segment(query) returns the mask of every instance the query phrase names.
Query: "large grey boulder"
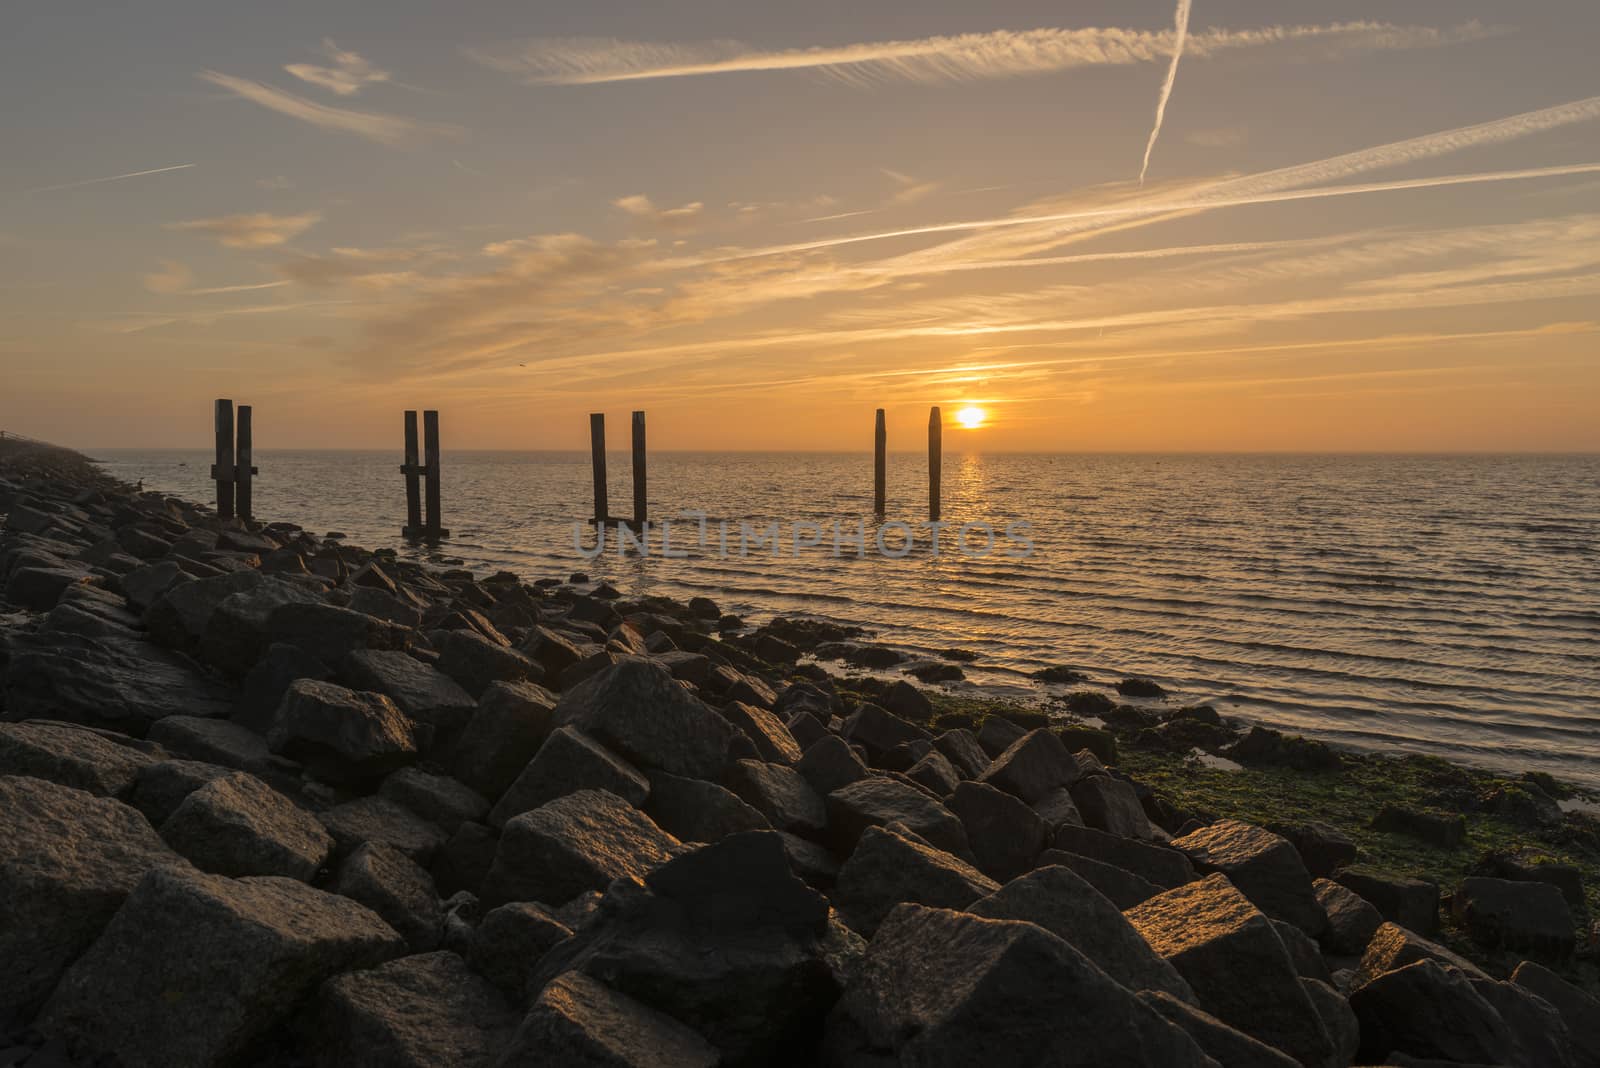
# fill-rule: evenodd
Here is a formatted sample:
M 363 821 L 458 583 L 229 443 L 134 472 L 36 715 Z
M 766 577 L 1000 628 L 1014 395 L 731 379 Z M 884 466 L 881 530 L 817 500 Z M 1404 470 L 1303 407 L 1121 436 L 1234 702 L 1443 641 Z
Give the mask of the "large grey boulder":
M 336 856 L 343 857 L 364 843 L 379 843 L 393 848 L 422 866 L 427 866 L 449 838 L 437 823 L 423 818 L 408 808 L 384 796 L 374 795 L 345 802 L 318 814 L 318 818 L 335 840 Z
M 1127 782 L 1104 775 L 1097 774 L 1079 780 L 1070 789 L 1074 804 L 1085 825 L 1119 836 L 1147 840 L 1154 838 L 1152 827 L 1133 787 Z
M 1044 820 L 1019 798 L 984 783 L 966 781 L 959 784 L 946 800 L 947 807 L 961 820 L 978 869 L 1002 883 L 1031 869 L 1045 844 L 1046 828 Z
M 1317 901 L 1310 877 L 1297 850 L 1285 839 L 1260 827 L 1226 818 L 1174 841 L 1173 847 L 1186 855 L 1201 873 L 1222 872 L 1248 899 L 1269 916 L 1291 923 L 1313 937 L 1319 937 L 1327 926 L 1327 916 Z
M 1190 1004 L 1196 1002 L 1195 994 L 1169 961 L 1157 955 L 1111 901 L 1081 878 L 1062 866 L 1049 866 L 1012 880 L 995 892 L 973 903 L 968 911 L 986 918 L 1032 922 L 1065 940 L 1123 986 L 1133 991 L 1158 990 Z
M 587 790 L 569 794 L 507 821 L 481 896 L 491 906 L 510 901 L 537 901 L 553 906 L 560 905 L 589 890 L 603 890 L 614 878 L 641 878 L 682 850 L 681 844 L 624 800 L 604 791 Z
M 1232 1027 L 1194 1006 L 1161 991 L 1142 990 L 1137 993 L 1138 998 L 1172 1024 L 1186 1032 L 1204 1052 L 1225 1068 L 1298 1068 L 1299 1062 L 1286 1054 Z
M 1333 1057 L 1334 1047 L 1315 1005 L 1301 986 L 1292 963 L 1270 920 L 1220 873 L 1165 892 L 1124 913 L 1127 918 L 1156 952 L 1172 963 L 1194 991 L 1203 1009 L 1230 1025 L 1291 1056 L 1310 1068 L 1326 1065 Z
M 841 788 L 869 777 L 871 773 L 864 763 L 847 742 L 835 735 L 827 734 L 810 744 L 795 767 L 819 795 L 824 797 Z
M 1346 869 L 1336 875 L 1333 880 L 1352 890 L 1375 907 L 1385 920 L 1423 935 L 1431 935 L 1437 932 L 1440 890 L 1438 885 L 1430 881 L 1357 869 Z
M 427 952 L 438 947 L 444 931 L 444 914 L 432 878 L 407 856 L 390 846 L 375 842 L 365 842 L 350 853 L 339 866 L 333 889 L 372 910 L 404 938 L 414 952 Z
M 579 730 L 563 725 L 552 732 L 533 758 L 490 811 L 487 821 L 494 827 L 501 827 L 511 818 L 560 797 L 582 790 L 605 790 L 637 807 L 645 801 L 650 791 L 649 781 L 638 769 Z
M 896 828 L 868 827 L 839 871 L 833 899 L 845 923 L 869 938 L 888 914 L 901 902 L 913 902 L 940 908 L 961 909 L 1000 889 L 998 884 L 964 861 Z
M 66 633 L 20 632 L 7 638 L 8 660 L 3 681 L 5 689 L 4 717 L 13 720 L 46 718 L 105 727 L 142 737 L 152 723 L 174 714 L 224 718 L 232 711 L 232 692 L 199 672 L 190 660 L 135 638 L 91 638 Z
M 1053 732 L 1042 728 L 1028 732 L 1014 742 L 989 764 L 981 774 L 978 780 L 1017 796 L 1030 805 L 1037 802 L 1055 789 L 1073 786 L 1082 776 L 1082 771 L 1073 755 Z
M 160 828 L 161 836 L 171 847 L 202 870 L 227 876 L 276 875 L 310 882 L 333 849 L 334 841 L 316 818 L 249 773 L 237 772 L 215 779 L 189 794 Z
M 1469 1064 L 1514 1064 L 1515 1039 L 1502 1019 L 1474 989 L 1464 974 L 1430 960 L 1420 960 L 1376 977 L 1353 990 L 1349 1001 L 1360 1023 L 1360 1057 L 1368 1063 L 1380 1063 L 1392 1053 L 1399 1052 L 1417 1057 Z
M 302 678 L 288 687 L 267 737 L 270 750 L 299 761 L 319 777 L 335 782 L 359 784 L 370 783 L 415 760 L 418 752 L 411 721 L 386 696 L 355 691 L 330 683 Z
M 269 577 L 254 569 L 247 569 L 176 584 L 154 599 L 146 610 L 144 623 L 151 637 L 158 642 L 177 649 L 187 649 L 198 644 L 205 632 L 211 616 L 222 602 L 232 595 L 257 589 L 264 584 L 280 580 Z
M 341 676 L 352 688 L 380 693 L 391 698 L 399 709 L 415 722 L 430 725 L 439 731 L 453 732 L 465 727 L 477 708 L 477 702 L 454 680 L 431 665 L 423 663 L 407 653 L 389 650 L 360 649 L 350 653 L 341 664 Z
M 934 739 L 934 745 L 957 769 L 964 779 L 978 779 L 990 764 L 991 758 L 983 749 L 975 735 L 964 727 L 943 732 Z
M 268 642 L 280 642 L 300 647 L 335 665 L 351 653 L 359 649 L 403 650 L 412 639 L 409 628 L 349 609 L 322 602 L 282 604 L 272 609 L 267 617 L 265 631 Z
M 556 722 L 583 730 L 639 767 L 713 781 L 721 781 L 736 729 L 708 706 L 690 694 L 660 665 L 648 660 L 628 658 L 600 671 L 562 694 L 555 713 Z
M 312 584 L 272 575 L 269 580 L 253 588 L 237 592 L 223 599 L 210 613 L 199 646 L 201 658 L 234 678 L 246 675 L 273 643 L 267 626 L 272 613 L 281 606 L 289 604 L 321 605 L 323 595 Z M 297 641 L 290 643 L 321 659 L 326 659 L 327 651 L 309 647 Z
M 1586 1059 L 1579 1063 L 1600 1064 L 1600 1000 L 1564 980 L 1549 969 L 1533 961 L 1523 961 L 1513 971 L 1510 981 L 1542 999 L 1556 1010 L 1566 1026 L 1576 1055 Z
M 850 852 L 866 829 L 900 823 L 935 846 L 959 856 L 971 858 L 970 846 L 961 819 L 923 791 L 886 777 L 871 776 L 835 790 L 825 797 L 831 843 L 840 854 Z
M 1363 982 L 1387 972 L 1396 970 L 1421 960 L 1431 960 L 1445 967 L 1456 970 L 1471 978 L 1489 978 L 1478 966 L 1443 946 L 1433 942 L 1395 924 L 1386 922 L 1373 934 L 1363 954 L 1357 970 L 1357 982 Z
M 545 985 L 498 1064 L 502 1068 L 539 1065 L 565 1065 L 574 1068 L 714 1068 L 722 1062 L 718 1050 L 693 1030 L 581 973 L 574 971 L 565 973 Z
M 828 820 L 825 802 L 795 769 L 787 765 L 756 760 L 736 760 L 730 768 L 726 781 L 734 793 L 761 813 L 774 829 L 805 835 L 814 835 L 827 828 Z
M 1452 911 L 1474 941 L 1487 948 L 1519 951 L 1547 962 L 1560 963 L 1570 959 L 1576 947 L 1576 924 L 1561 889 L 1549 883 L 1505 880 L 1485 877 L 1465 878 L 1453 898 Z
M 444 632 L 436 637 L 435 643 L 439 653 L 438 668 L 457 682 L 470 694 L 477 698 L 495 682 L 539 681 L 544 677 L 541 668 L 526 656 L 472 630 L 458 629 Z
M 1349 888 L 1327 879 L 1316 879 L 1313 884 L 1314 893 L 1329 922 L 1320 940 L 1329 953 L 1345 956 L 1360 956 L 1384 921 L 1376 908 Z
M 534 756 L 555 725 L 556 695 L 543 687 L 531 682 L 512 683 L 496 682 L 485 690 L 472 717 L 444 759 L 454 776 L 487 798 L 499 798 Z
M 0 775 L 34 777 L 102 796 L 125 797 L 130 794 L 140 770 L 156 761 L 154 757 L 114 741 L 94 731 L 74 724 L 29 721 L 20 723 L 0 723 Z
M 297 763 L 272 753 L 263 735 L 235 721 L 186 716 L 171 716 L 150 725 L 148 738 L 177 756 L 249 772 L 273 784 L 292 790 L 298 786 L 301 771 Z
M 931 736 L 926 730 L 894 715 L 879 705 L 865 703 L 857 707 L 844 721 L 842 733 L 847 740 L 863 746 L 876 761 L 900 745 L 919 741 L 931 743 Z
M 127 802 L 143 813 L 152 826 L 159 827 L 179 806 L 188 795 L 212 780 L 234 774 L 232 769 L 198 761 L 176 760 L 161 760 L 140 769 Z
M 66 967 L 88 947 L 145 873 L 160 865 L 187 866 L 187 862 L 170 850 L 137 810 L 117 801 L 30 777 L 0 776 L 0 813 L 4 814 L 4 831 L 0 835 L 0 953 L 0 1012 L 33 1008 L 49 993 Z
M 1130 909 L 1160 894 L 1164 889 L 1138 875 L 1106 862 L 1057 849 L 1047 849 L 1038 857 L 1038 865 L 1042 867 L 1056 865 L 1065 867 L 1084 879 L 1121 909 Z
M 1060 938 L 1031 923 L 995 920 L 939 909 L 903 904 L 886 919 L 828 1022 L 824 1063 L 949 1066 L 995 1064 L 1146 1066 L 1150 1068 L 1212 1068 L 1213 1064 L 1190 1039 Z
M 287 1020 L 295 1007 L 327 977 L 352 968 L 368 967 L 404 951 L 404 941 L 374 914 L 352 901 L 289 879 L 270 877 L 235 879 L 173 868 L 158 868 L 143 876 L 97 940 L 63 976 L 35 1025 L 47 1036 L 60 1037 L 80 1057 L 102 1057 L 131 1068 L 202 1068 L 243 1058 L 268 1031 Z
M 549 908 L 536 902 L 509 902 L 488 911 L 472 934 L 466 956 L 472 967 L 519 1004 L 523 1003 L 525 990 L 532 968 L 552 948 L 572 935 L 572 929 Z
M 765 816 L 729 790 L 714 783 L 654 771 L 649 774 L 650 791 L 643 810 L 658 826 L 683 842 L 711 843 L 738 832 L 766 829 L 770 826 Z
M 1052 839 L 1052 848 L 1102 861 L 1138 875 L 1163 889 L 1170 889 L 1194 880 L 1196 875 L 1195 869 L 1185 854 L 1173 848 L 1117 835 L 1084 826 L 1064 825 L 1057 828 Z
M 763 761 L 787 765 L 792 765 L 799 761 L 803 752 L 801 747 L 782 720 L 765 708 L 732 700 L 723 709 L 723 716 L 750 740 Z
M 379 795 L 403 806 L 422 818 L 434 823 L 448 833 L 453 833 L 462 822 L 481 820 L 490 808 L 488 799 L 452 777 L 414 767 L 405 767 L 389 775 L 380 786 Z
M 519 1017 L 497 989 L 471 970 L 456 953 L 440 951 L 396 959 L 372 969 L 340 975 L 325 982 L 318 995 L 315 1011 L 317 1039 L 311 1047 L 318 1063 L 329 1068 L 488 1068 L 513 1034 Z

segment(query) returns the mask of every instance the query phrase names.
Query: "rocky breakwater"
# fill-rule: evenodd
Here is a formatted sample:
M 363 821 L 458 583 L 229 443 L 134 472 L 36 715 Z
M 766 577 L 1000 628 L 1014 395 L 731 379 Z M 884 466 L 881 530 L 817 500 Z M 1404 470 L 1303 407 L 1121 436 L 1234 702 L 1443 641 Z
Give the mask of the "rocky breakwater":
M 0 756 L 0 1063 L 152 1065 L 969 1065 L 1261 1066 L 1456 1063 L 1578 1067 L 1600 1063 L 1599 1004 L 1556 974 L 1572 946 L 1542 885 L 1481 878 L 1455 900 L 1531 958 L 1500 979 L 1425 937 L 1438 903 L 1402 902 L 1403 888 L 1326 880 L 1327 852 L 1236 820 L 1194 821 L 1056 730 L 989 717 L 978 729 L 930 730 L 927 698 L 902 681 L 863 701 L 770 632 L 721 633 L 715 604 L 622 599 L 607 587 L 439 571 L 312 537 L 288 524 L 220 524 L 203 509 L 94 478 L 0 476 L 3 715 Z

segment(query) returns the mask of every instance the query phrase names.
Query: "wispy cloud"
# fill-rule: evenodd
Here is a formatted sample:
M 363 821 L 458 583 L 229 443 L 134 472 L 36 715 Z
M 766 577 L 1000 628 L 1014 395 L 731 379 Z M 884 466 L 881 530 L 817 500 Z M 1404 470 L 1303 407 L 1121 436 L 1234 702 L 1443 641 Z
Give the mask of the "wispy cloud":
M 157 168 L 38 187 L 22 191 L 28 194 L 70 189 L 193 168 L 198 165 L 192 163 L 180 164 Z
M 913 203 L 923 199 L 938 189 L 938 183 L 929 181 L 921 181 L 914 177 L 888 168 L 882 168 L 882 172 L 896 184 L 897 188 L 888 200 L 891 205 L 901 205 Z
M 195 288 L 193 273 L 186 265 L 176 261 L 163 259 L 159 261 L 160 269 L 142 275 L 142 282 L 147 290 L 156 294 L 179 296 L 197 296 L 229 294 L 279 288 L 288 285 L 287 281 L 278 281 Z
M 393 115 L 330 107 L 256 81 L 207 70 L 199 73 L 198 77 L 269 109 L 323 129 L 353 134 L 381 144 L 398 146 L 438 137 L 460 137 L 461 131 L 455 127 L 423 123 Z
M 468 54 L 481 63 L 534 84 L 574 85 L 736 73 L 817 70 L 860 85 L 880 81 L 943 82 L 1042 74 L 1084 66 L 1125 65 L 1170 59 L 1174 51 L 1175 33 L 1115 28 L 1044 28 L 770 51 L 757 50 L 734 40 L 687 44 L 657 43 L 598 38 L 535 38 L 507 48 L 468 49 Z M 1212 29 L 1189 38 L 1188 53 L 1202 58 L 1233 49 L 1299 43 L 1321 46 L 1327 52 L 1410 49 L 1474 40 L 1502 32 L 1471 21 L 1453 30 L 1366 21 L 1322 25 L 1276 26 L 1242 30 Z
M 320 213 L 311 212 L 303 214 L 282 216 L 267 213 L 247 213 L 177 222 L 168 224 L 169 229 L 202 233 L 214 238 L 223 246 L 233 248 L 263 248 L 281 245 L 315 225 L 321 218 Z
M 685 230 L 693 227 L 703 213 L 704 205 L 700 201 L 690 202 L 675 208 L 661 208 L 654 204 L 648 196 L 638 194 L 621 197 L 612 202 L 614 206 L 633 217 L 651 225 L 672 230 Z
M 1158 97 L 1154 121 L 1145 150 L 1139 176 L 1140 186 L 1144 184 L 1151 157 L 1162 127 L 1166 110 L 1174 85 L 1180 61 L 1184 50 L 1192 4 L 1190 0 L 1178 0 L 1175 15 L 1175 30 L 1172 57 Z
M 333 40 L 325 38 L 322 43 L 323 50 L 333 65 L 328 66 L 300 63 L 285 65 L 284 70 L 303 81 L 328 90 L 340 96 L 354 95 L 369 85 L 390 81 L 390 73 L 376 67 L 356 52 L 340 49 Z

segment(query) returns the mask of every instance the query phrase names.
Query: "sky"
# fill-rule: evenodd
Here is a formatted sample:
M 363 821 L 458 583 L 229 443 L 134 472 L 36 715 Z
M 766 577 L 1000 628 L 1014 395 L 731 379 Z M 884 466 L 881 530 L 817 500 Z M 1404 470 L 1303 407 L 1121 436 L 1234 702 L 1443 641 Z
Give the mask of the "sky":
M 1600 438 L 1600 4 L 1576 0 L 1511 5 L 1477 0 L 1076 2 L 614 2 L 98 3 L 8 0 L 0 53 L 0 428 L 80 447 L 206 447 L 214 397 L 254 405 L 257 447 L 398 447 L 404 408 L 438 408 L 446 448 L 577 448 L 587 443 L 588 412 L 648 411 L 652 449 L 866 449 L 877 407 L 887 409 L 891 449 L 918 447 L 932 405 L 985 412 L 978 428 L 949 427 L 946 448 L 992 450 L 1595 451 Z

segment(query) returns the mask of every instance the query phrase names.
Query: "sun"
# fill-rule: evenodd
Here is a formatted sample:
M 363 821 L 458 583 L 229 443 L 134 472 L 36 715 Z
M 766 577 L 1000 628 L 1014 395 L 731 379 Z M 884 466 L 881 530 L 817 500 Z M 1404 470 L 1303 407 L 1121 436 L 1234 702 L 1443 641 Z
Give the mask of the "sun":
M 975 429 L 985 424 L 988 415 L 984 409 L 974 406 L 968 406 L 958 411 L 955 415 L 956 420 L 964 429 Z

